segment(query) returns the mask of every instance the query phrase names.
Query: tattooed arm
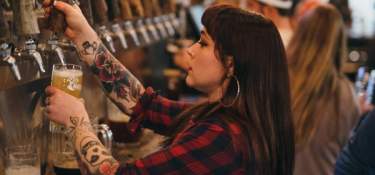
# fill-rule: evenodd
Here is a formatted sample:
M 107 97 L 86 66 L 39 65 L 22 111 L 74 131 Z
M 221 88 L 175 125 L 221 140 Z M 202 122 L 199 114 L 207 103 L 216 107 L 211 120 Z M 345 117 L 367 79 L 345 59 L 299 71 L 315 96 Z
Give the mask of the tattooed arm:
M 74 42 L 80 54 L 80 59 L 82 60 L 92 67 L 93 71 L 99 78 L 103 84 L 108 95 L 117 105 L 124 112 L 129 114 L 132 112 L 131 109 L 136 103 L 138 99 L 144 91 L 143 85 L 117 60 L 111 54 L 105 47 L 100 40 L 98 36 L 88 23 L 78 6 L 72 6 L 66 3 L 59 1 L 54 1 L 54 7 L 64 13 L 67 24 L 67 28 L 65 34 L 68 38 Z M 49 4 L 47 1 L 45 4 Z
M 81 171 L 90 171 L 86 174 L 99 175 L 112 175 L 116 172 L 119 167 L 119 162 L 114 159 L 110 153 L 100 141 L 97 137 L 87 117 L 79 117 L 71 116 L 68 126 L 71 132 L 73 139 L 75 148 L 79 158 L 81 166 Z
M 79 44 L 79 51 L 83 61 L 84 60 L 88 63 L 95 75 L 97 75 L 103 86 L 105 91 L 108 95 L 122 111 L 128 114 L 132 114 L 132 107 L 134 107 L 138 100 L 145 90 L 143 86 L 137 78 L 125 67 L 109 52 L 101 41 L 97 38 L 92 40 L 84 41 Z
M 50 120 L 64 125 L 68 129 L 68 133 L 71 137 L 76 151 L 78 156 L 81 161 L 81 165 L 84 165 L 85 169 L 82 170 L 89 170 L 91 174 L 98 174 L 109 175 L 111 171 L 115 172 L 118 166 L 118 162 L 111 156 L 108 150 L 106 150 L 105 146 L 101 144 L 94 131 L 90 123 L 89 117 L 85 108 L 83 102 L 76 98 L 55 87 L 48 86 L 45 91 L 48 99 L 46 103 L 47 105 L 45 111 L 47 115 Z

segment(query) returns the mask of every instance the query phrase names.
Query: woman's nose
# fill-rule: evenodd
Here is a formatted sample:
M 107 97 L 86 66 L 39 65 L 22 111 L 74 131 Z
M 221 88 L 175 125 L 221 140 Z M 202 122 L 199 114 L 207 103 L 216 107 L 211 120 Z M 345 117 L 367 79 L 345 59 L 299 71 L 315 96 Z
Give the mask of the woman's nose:
M 192 46 L 190 46 L 190 47 L 186 49 L 187 54 L 191 57 L 193 57 Z

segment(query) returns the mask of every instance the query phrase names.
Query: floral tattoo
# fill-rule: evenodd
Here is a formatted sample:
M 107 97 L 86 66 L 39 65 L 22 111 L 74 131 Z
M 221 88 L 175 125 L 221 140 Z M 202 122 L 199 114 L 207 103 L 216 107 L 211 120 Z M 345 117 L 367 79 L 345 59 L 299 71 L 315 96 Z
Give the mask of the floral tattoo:
M 111 93 L 115 95 L 116 103 L 120 103 L 124 104 L 120 107 L 128 113 L 132 112 L 129 108 L 134 107 L 128 104 L 135 104 L 138 100 L 140 96 L 143 89 L 142 85 L 137 78 L 132 75 L 130 71 L 125 68 L 122 64 L 111 55 L 109 51 L 105 48 L 103 44 L 99 44 L 95 54 L 94 62 L 91 67 L 92 71 L 97 75 L 102 83 L 105 90 L 111 95 Z

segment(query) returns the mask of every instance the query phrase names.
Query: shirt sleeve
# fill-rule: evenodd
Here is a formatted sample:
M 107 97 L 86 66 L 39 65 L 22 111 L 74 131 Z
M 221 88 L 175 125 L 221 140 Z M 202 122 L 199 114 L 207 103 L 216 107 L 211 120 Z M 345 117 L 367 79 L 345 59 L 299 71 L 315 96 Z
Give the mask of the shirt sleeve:
M 206 174 L 244 174 L 244 172 L 241 168 L 241 156 L 234 149 L 230 135 L 220 125 L 207 123 L 202 123 L 189 129 L 182 133 L 181 137 L 179 137 L 178 141 L 171 146 L 152 154 L 142 159 L 136 161 L 132 164 L 124 164 L 118 169 L 117 175 L 138 175 L 161 174 L 165 175 L 174 174 L 193 174 L 197 175 Z
M 178 114 L 191 105 L 192 104 L 176 101 L 170 100 L 159 95 L 150 87 L 148 87 L 145 92 L 140 99 L 133 109 L 134 112 L 131 115 L 131 119 L 128 125 L 129 128 L 132 133 L 135 133 L 137 129 L 141 126 L 153 130 L 158 133 L 163 133 L 168 130 L 168 129 L 173 122 L 173 120 Z
M 344 148 L 339 157 L 336 163 L 336 167 L 335 172 L 336 175 L 350 175 L 363 174 L 367 174 L 370 170 L 375 168 L 375 150 L 374 152 L 375 144 L 375 111 L 373 111 L 364 119 L 360 123 L 358 127 L 356 128 L 355 133 L 348 143 Z

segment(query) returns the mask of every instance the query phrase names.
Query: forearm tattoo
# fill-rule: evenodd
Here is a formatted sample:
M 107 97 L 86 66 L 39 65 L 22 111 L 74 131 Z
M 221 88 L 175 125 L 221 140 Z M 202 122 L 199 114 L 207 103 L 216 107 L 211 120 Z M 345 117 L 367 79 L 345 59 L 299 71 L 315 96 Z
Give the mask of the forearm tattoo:
M 91 66 L 92 71 L 98 76 L 105 90 L 113 101 L 119 106 L 122 111 L 128 114 L 132 114 L 132 107 L 134 107 L 144 90 L 143 86 L 136 77 L 117 60 L 105 47 L 102 43 L 97 44 L 95 41 L 91 42 L 85 41 L 82 46 L 81 54 L 87 56 L 91 55 L 93 58 L 93 62 Z
M 89 121 L 85 121 L 83 117 L 72 116 L 69 118 L 70 122 L 70 123 L 67 128 L 67 133 L 68 135 L 73 137 L 75 136 L 74 131 L 75 131 L 77 127 L 81 127 L 84 126 L 89 131 L 93 133 L 94 133 L 94 131 L 91 126 L 91 123 Z
M 119 167 L 119 163 L 114 159 L 110 153 L 100 141 L 97 137 L 90 124 L 84 117 L 75 117 L 71 116 L 70 119 L 71 124 L 69 128 L 74 134 L 74 143 L 78 154 L 78 158 L 82 171 L 89 171 L 89 174 L 97 175 L 114 175 Z

